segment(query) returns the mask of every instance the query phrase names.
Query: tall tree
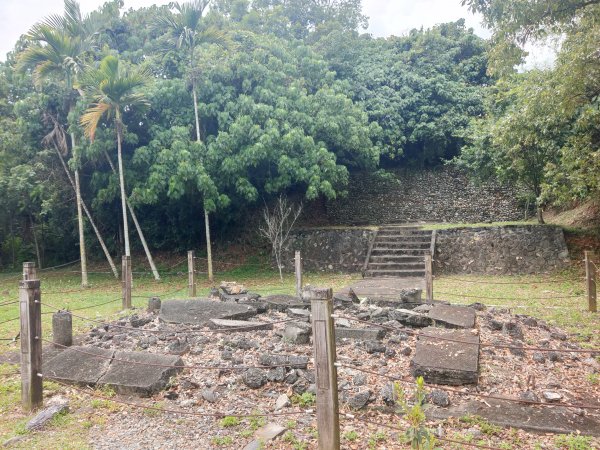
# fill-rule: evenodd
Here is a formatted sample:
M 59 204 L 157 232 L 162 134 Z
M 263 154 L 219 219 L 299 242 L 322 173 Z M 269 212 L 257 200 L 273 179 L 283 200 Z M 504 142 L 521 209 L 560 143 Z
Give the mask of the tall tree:
M 123 114 L 125 110 L 129 111 L 148 106 L 148 102 L 143 93 L 139 92 L 139 88 L 146 86 L 151 80 L 149 72 L 138 67 L 131 68 L 120 62 L 116 56 L 108 55 L 101 61 L 98 68 L 92 68 L 83 73 L 80 83 L 86 95 L 91 102 L 90 106 L 82 116 L 80 120 L 86 136 L 93 140 L 99 123 L 103 117 L 113 121 L 116 131 L 119 180 L 123 220 L 123 226 L 125 245 L 125 256 L 131 256 L 127 214 L 127 202 L 122 153 L 123 127 Z
M 177 14 L 166 16 L 158 16 L 158 27 L 167 27 L 171 36 L 172 47 L 185 49 L 187 53 L 188 68 L 192 92 L 195 120 L 196 141 L 202 144 L 202 139 L 198 109 L 198 97 L 197 93 L 198 73 L 196 63 L 196 51 L 199 46 L 210 43 L 225 47 L 231 46 L 231 41 L 225 34 L 213 27 L 207 27 L 203 22 L 204 11 L 210 5 L 210 0 L 196 0 L 184 3 L 172 3 Z M 212 255 L 209 216 L 209 209 L 204 201 L 205 234 L 206 238 L 209 280 L 213 282 Z
M 526 74 L 520 74 L 499 82 L 491 91 L 485 116 L 473 120 L 470 129 L 466 131 L 468 144 L 463 148 L 461 154 L 454 162 L 458 165 L 468 169 L 481 178 L 496 177 L 504 181 L 515 182 L 525 187 L 537 206 L 537 215 L 539 223 L 544 223 L 543 208 L 548 202 L 547 189 L 549 168 L 558 161 L 559 151 L 569 127 L 553 111 L 559 108 L 550 72 L 534 71 Z
M 92 39 L 96 30 L 93 21 L 87 17 L 82 16 L 78 3 L 73 0 L 65 0 L 64 7 L 64 15 L 52 15 L 34 26 L 27 35 L 27 39 L 32 42 L 19 56 L 17 68 L 23 71 L 29 68 L 33 68 L 33 78 L 38 85 L 44 80 L 55 77 L 61 79 L 65 86 L 69 115 L 73 110 L 76 94 L 73 90 L 74 80 L 83 68 L 93 46 Z M 80 156 L 76 142 L 76 133 L 73 125 L 69 130 L 71 141 L 71 150 L 73 157 L 73 162 L 77 209 L 80 253 L 82 278 L 82 286 L 87 288 L 88 284 L 87 262 L 79 171 Z

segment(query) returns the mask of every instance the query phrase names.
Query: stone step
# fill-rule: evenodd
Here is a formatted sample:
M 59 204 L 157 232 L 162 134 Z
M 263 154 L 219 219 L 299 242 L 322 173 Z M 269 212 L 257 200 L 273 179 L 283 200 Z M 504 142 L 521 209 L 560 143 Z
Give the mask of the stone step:
M 416 270 L 423 271 L 425 270 L 425 266 L 424 262 L 410 263 L 388 262 L 370 262 L 368 266 L 368 270 L 384 270 L 388 269 L 399 270 Z
M 411 242 L 397 241 L 399 242 L 391 241 L 381 241 L 377 240 L 375 243 L 374 248 L 383 248 L 400 249 L 404 248 L 409 249 L 415 249 L 413 248 L 422 249 L 426 249 L 430 248 L 430 241 L 422 242 Z
M 380 255 L 376 256 L 372 255 L 370 259 L 369 264 L 374 263 L 383 263 L 387 262 L 402 263 L 424 263 L 424 256 L 409 256 L 393 254 L 389 255 Z
M 364 273 L 366 277 L 395 277 L 399 278 L 404 277 L 425 277 L 425 270 L 368 270 Z
M 391 256 L 395 255 L 412 256 L 423 255 L 428 252 L 428 248 L 393 248 L 383 247 L 381 248 L 373 248 L 371 255 L 374 256 Z
M 399 241 L 408 242 L 424 242 L 431 243 L 431 236 L 425 236 L 417 235 L 413 236 L 395 235 L 383 235 L 385 236 L 378 235 L 376 241 L 377 242 L 395 242 Z

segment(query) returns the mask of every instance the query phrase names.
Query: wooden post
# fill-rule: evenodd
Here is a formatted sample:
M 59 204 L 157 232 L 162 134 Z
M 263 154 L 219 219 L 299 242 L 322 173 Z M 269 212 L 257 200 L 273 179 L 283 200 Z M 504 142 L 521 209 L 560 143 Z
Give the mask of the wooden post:
M 37 279 L 37 275 L 36 271 L 35 264 L 34 262 L 24 262 L 23 265 L 23 279 L 24 281 L 29 280 L 33 280 Z
M 40 281 L 33 279 L 27 279 L 19 282 L 20 331 L 21 343 L 21 376 L 22 404 L 24 411 L 29 412 L 41 406 L 43 402 L 43 385 L 41 376 L 42 360 L 41 300 Z M 24 263 L 23 270 L 24 276 L 32 273 L 26 269 L 33 267 L 26 265 L 34 263 Z
M 597 303 L 596 280 L 596 268 L 594 263 L 595 257 L 594 252 L 589 251 L 585 251 L 586 282 L 587 293 L 588 301 L 588 308 L 590 312 L 597 312 Z
M 188 254 L 188 294 L 191 298 L 196 296 L 195 269 L 195 263 L 194 250 L 189 250 L 187 256 Z
M 425 271 L 426 293 L 426 299 L 429 303 L 433 301 L 433 264 L 432 257 L 431 253 L 425 253 Z
M 132 279 L 131 260 L 131 256 L 123 256 L 122 259 L 122 306 L 123 310 L 130 309 L 131 307 L 131 295 Z
M 296 290 L 296 294 L 298 298 L 302 298 L 302 282 L 303 284 L 302 275 L 302 268 L 301 251 L 295 251 L 295 268 Z
M 311 301 L 313 339 L 316 386 L 317 396 L 316 403 L 318 438 L 319 450 L 339 450 L 340 445 L 338 395 L 337 370 L 335 364 L 336 355 L 335 338 L 335 333 L 332 315 L 333 311 L 332 288 L 313 288 L 309 287 L 303 291 L 303 299 Z

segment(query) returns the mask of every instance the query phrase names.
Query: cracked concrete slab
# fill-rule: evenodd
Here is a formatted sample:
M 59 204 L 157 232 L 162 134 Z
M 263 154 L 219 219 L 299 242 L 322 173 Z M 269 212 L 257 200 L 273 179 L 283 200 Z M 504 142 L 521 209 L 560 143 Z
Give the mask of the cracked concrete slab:
M 43 363 L 42 369 L 44 376 L 58 380 L 67 383 L 85 385 L 95 385 L 105 372 L 107 371 L 115 352 L 112 350 L 101 349 L 96 347 L 78 347 L 69 348 L 63 351 L 51 359 Z
M 462 306 L 458 306 L 437 304 L 432 306 L 427 316 L 435 322 L 435 324 L 446 328 L 464 328 L 462 329 L 472 328 L 475 326 L 476 314 L 472 308 Z
M 585 435 L 600 436 L 600 419 L 599 415 L 581 414 L 576 414 L 573 409 L 556 406 L 551 408 L 520 404 L 506 400 L 486 399 L 485 403 L 481 401 L 470 401 L 448 408 L 443 408 L 431 406 L 426 409 L 427 418 L 439 420 L 451 417 L 462 417 L 468 414 L 481 417 L 495 425 L 520 429 L 537 432 L 562 434 L 579 433 Z
M 98 381 L 98 384 L 111 386 L 120 394 L 135 394 L 143 396 L 149 396 L 164 389 L 171 377 L 182 370 L 180 366 L 184 366 L 181 357 L 170 355 L 161 355 L 143 352 L 116 352 L 113 360 L 108 369 Z
M 415 350 L 415 354 L 411 362 L 412 373 L 415 377 L 422 376 L 427 383 L 450 385 L 477 384 L 479 371 L 479 347 L 480 337 L 467 330 L 450 330 L 439 328 L 427 327 L 420 333 Z M 437 337 L 455 340 L 460 342 L 438 339 Z
M 258 312 L 256 308 L 248 304 L 243 304 L 217 301 L 196 299 L 186 300 L 170 300 L 162 302 L 159 315 L 159 319 L 165 322 L 172 323 L 177 323 L 206 326 L 211 319 L 243 320 L 255 316 Z

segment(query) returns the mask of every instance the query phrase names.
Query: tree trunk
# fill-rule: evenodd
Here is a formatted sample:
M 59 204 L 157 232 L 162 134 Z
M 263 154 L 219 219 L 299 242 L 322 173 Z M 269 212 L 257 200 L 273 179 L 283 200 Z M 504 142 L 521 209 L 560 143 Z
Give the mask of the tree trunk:
M 115 278 L 119 279 L 119 273 L 103 239 L 84 201 L 81 198 L 81 204 L 84 211 L 95 233 L 103 251 L 108 262 L 115 277 Z M 56 146 L 55 149 L 58 155 L 64 170 L 73 189 L 76 190 L 76 187 L 66 164 L 62 155 Z
M 212 257 L 211 244 L 210 229 L 209 214 L 203 201 L 203 206 L 205 221 L 205 227 L 206 241 L 207 251 L 208 273 L 209 282 L 213 282 L 214 280 L 212 268 Z M 195 81 L 192 81 L 192 89 L 194 105 L 195 123 L 197 142 L 201 144 L 200 126 L 198 109 L 197 100 L 197 95 Z
M 36 253 L 37 262 L 39 270 L 40 269 L 42 269 L 42 262 L 40 250 L 34 224 L 33 216 L 30 213 L 30 221 L 32 234 L 33 236 Z
M 15 243 L 14 228 L 13 223 L 12 216 L 11 214 L 9 219 L 10 237 L 11 243 L 12 263 L 12 268 L 14 269 L 16 265 L 16 260 Z
M 78 227 L 80 252 L 81 274 L 81 284 L 84 288 L 89 286 L 88 280 L 86 251 L 83 220 L 81 194 L 80 187 L 79 170 L 75 168 L 74 172 L 75 184 L 75 188 L 77 207 Z M 71 140 L 73 158 L 77 159 L 77 152 L 74 132 L 70 134 Z
M 207 246 L 207 253 L 208 273 L 208 277 L 210 282 L 214 281 L 212 262 L 211 245 L 211 241 L 209 221 L 209 216 L 208 211 L 204 208 L 205 227 Z
M 537 209 L 537 219 L 539 224 L 545 224 L 545 222 L 543 216 L 543 208 L 540 206 L 538 206 Z
M 141 241 L 148 260 L 150 266 L 154 276 L 157 281 L 160 280 L 160 276 L 155 265 L 144 235 L 142 230 L 137 219 L 137 217 L 128 199 L 125 199 L 131 216 Z M 109 156 L 105 151 L 105 156 L 113 172 L 113 173 L 117 173 L 113 163 Z
M 122 128 L 119 111 L 118 110 L 116 116 L 117 140 L 118 160 L 119 178 L 121 197 L 123 224 L 123 232 L 125 244 L 125 256 L 131 256 L 130 248 L 129 235 L 127 216 L 127 212 L 125 190 L 125 186 L 122 156 Z

